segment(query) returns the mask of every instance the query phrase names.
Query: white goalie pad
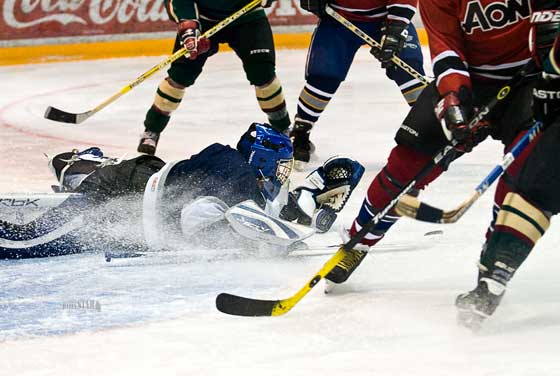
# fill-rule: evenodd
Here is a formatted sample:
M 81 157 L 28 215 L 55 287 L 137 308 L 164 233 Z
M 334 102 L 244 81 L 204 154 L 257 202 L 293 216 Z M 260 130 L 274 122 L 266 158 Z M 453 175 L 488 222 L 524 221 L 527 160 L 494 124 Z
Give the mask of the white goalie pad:
M 181 212 L 181 227 L 183 235 L 187 239 L 197 234 L 201 230 L 219 221 L 224 219 L 224 215 L 229 207 L 221 200 L 215 197 L 209 196 L 204 196 L 184 206 Z
M 143 205 L 142 220 L 144 237 L 147 245 L 152 249 L 157 250 L 165 248 L 166 244 L 165 227 L 165 223 L 160 212 L 161 199 L 164 193 L 165 180 L 173 166 L 180 161 L 173 161 L 168 163 L 159 171 L 151 176 L 146 185 L 143 198 Z
M 228 210 L 225 215 L 229 223 L 236 232 L 243 236 L 252 240 L 269 243 L 276 245 L 287 246 L 310 237 L 315 233 L 315 229 L 310 227 L 282 220 L 268 215 L 252 200 L 248 200 L 238 204 Z
M 46 244 L 80 228 L 84 225 L 82 214 L 60 218 L 56 214 L 56 210 L 67 210 L 66 214 L 73 212 L 73 208 L 81 206 L 86 198 L 80 194 L 46 193 L 32 193 L 28 194 L 0 194 L 0 221 L 0 248 L 15 249 L 24 249 Z M 64 203 L 66 209 L 60 209 Z

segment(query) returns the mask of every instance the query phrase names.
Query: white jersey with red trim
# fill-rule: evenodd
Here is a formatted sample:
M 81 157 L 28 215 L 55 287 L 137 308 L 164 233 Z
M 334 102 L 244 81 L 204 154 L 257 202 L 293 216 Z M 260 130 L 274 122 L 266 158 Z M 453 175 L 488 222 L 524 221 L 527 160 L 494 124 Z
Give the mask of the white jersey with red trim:
M 439 92 L 444 94 L 450 91 L 458 91 L 461 85 L 471 87 L 471 79 L 492 80 L 502 81 L 510 79 L 531 57 L 528 44 L 531 10 L 530 0 L 422 0 L 420 5 L 422 18 L 429 37 L 433 68 Z
M 418 0 L 332 0 L 329 5 L 341 14 L 346 18 L 353 21 L 375 21 L 386 18 L 389 20 L 401 21 L 409 24 L 416 11 L 417 4 Z

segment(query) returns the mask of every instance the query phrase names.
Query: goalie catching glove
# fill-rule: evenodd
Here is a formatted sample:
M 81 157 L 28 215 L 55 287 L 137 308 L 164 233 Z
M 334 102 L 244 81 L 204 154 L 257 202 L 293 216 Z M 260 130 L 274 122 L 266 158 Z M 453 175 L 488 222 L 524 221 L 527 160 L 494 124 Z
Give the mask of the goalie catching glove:
M 359 182 L 364 172 L 364 167 L 356 160 L 345 157 L 331 157 L 320 167 L 307 176 L 303 185 L 296 188 L 290 193 L 289 202 L 282 212 L 281 217 L 288 220 L 296 220 L 301 224 L 314 226 L 318 232 L 323 233 L 330 229 L 337 217 L 337 213 L 343 209 L 352 192 Z

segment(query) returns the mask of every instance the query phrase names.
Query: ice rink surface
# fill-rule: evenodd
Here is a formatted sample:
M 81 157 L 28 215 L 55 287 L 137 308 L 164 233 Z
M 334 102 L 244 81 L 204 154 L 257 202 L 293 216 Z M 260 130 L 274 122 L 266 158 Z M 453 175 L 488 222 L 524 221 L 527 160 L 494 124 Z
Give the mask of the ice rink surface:
M 402 219 L 337 294 L 325 296 L 320 285 L 285 317 L 265 318 L 242 318 L 223 315 L 214 308 L 214 298 L 220 291 L 268 299 L 289 297 L 319 269 L 339 240 L 335 231 L 310 239 L 311 255 L 274 256 L 247 253 L 242 250 L 218 251 L 187 250 L 106 263 L 101 253 L 22 261 L 0 261 L 0 375 L 314 375 L 469 375 L 560 375 L 560 320 L 559 233 L 555 222 L 511 283 L 502 305 L 477 336 L 455 325 L 454 296 L 474 287 L 477 259 L 490 216 L 492 197 L 490 192 L 456 225 L 435 226 Z M 47 192 L 54 183 L 43 155 L 98 145 L 109 155 L 133 157 L 142 122 L 163 72 L 140 86 L 81 125 L 61 125 L 41 118 L 48 104 L 73 112 L 89 110 L 157 62 L 159 58 L 137 58 L 0 68 L 0 129 L 2 134 L 0 192 Z M 334 154 L 349 154 L 366 165 L 366 174 L 336 224 L 350 223 L 357 212 L 368 184 L 385 162 L 396 130 L 408 110 L 398 91 L 364 49 L 357 56 L 349 75 L 312 134 L 319 153 L 314 165 Z M 221 53 L 210 60 L 197 85 L 189 90 L 159 144 L 160 155 L 164 160 L 182 159 L 214 142 L 234 144 L 252 121 L 265 121 L 234 53 Z M 423 199 L 449 209 L 459 204 L 500 159 L 501 145 L 490 139 L 456 164 L 423 194 Z M 295 112 L 297 97 L 304 83 L 305 51 L 278 51 L 278 71 L 292 116 Z M 63 305 L 84 299 L 100 303 L 100 309 L 69 309 Z M 423 236 L 431 230 L 444 230 L 441 236 Z M 306 175 L 298 171 L 292 179 L 297 183 Z

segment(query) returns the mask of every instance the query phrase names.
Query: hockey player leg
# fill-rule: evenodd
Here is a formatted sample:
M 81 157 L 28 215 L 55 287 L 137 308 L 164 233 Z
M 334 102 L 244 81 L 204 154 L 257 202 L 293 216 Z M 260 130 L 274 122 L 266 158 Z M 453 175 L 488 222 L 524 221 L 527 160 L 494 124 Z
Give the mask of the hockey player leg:
M 517 193 L 510 192 L 506 196 L 497 217 L 492 235 L 481 257 L 479 266 L 480 270 L 478 283 L 475 289 L 469 292 L 459 295 L 456 300 L 456 304 L 458 311 L 458 324 L 476 330 L 480 328 L 482 322 L 493 314 L 500 303 L 506 289 L 507 284 L 517 270 L 526 259 L 536 243 L 549 227 L 549 215 Z
M 266 18 L 262 18 L 236 26 L 230 30 L 228 40 L 230 46 L 242 61 L 247 80 L 255 87 L 255 94 L 260 107 L 267 116 L 270 124 L 274 129 L 280 132 L 286 132 L 291 122 L 289 117 L 280 80 L 276 77 L 275 50 L 271 28 Z
M 342 238 L 352 237 L 398 194 L 402 190 L 404 183 L 413 178 L 429 161 L 431 157 L 404 145 L 398 145 L 392 150 L 387 164 L 371 183 L 357 218 L 354 221 L 349 231 L 342 234 Z M 398 215 L 391 211 L 375 226 L 349 254 L 349 259 L 340 263 L 324 278 L 333 283 L 342 283 L 346 281 L 365 257 L 369 249 L 379 242 L 398 219 Z M 423 180 L 416 185 L 416 189 L 421 189 L 436 178 L 443 172 L 443 168 L 437 167 Z M 327 289 L 333 287 L 328 284 Z
M 269 122 L 272 127 L 280 132 L 286 132 L 290 124 L 290 120 L 280 81 L 274 74 L 271 81 L 261 86 L 255 86 L 255 92 L 260 107 L 267 116 Z
M 302 90 L 298 99 L 297 114 L 290 134 L 294 148 L 294 158 L 296 162 L 296 169 L 303 170 L 305 166 L 310 160 L 311 154 L 316 150 L 310 139 L 310 133 L 315 123 L 319 118 L 338 88 L 341 82 L 339 78 L 315 75 L 309 75 L 306 79 L 306 84 Z
M 141 136 L 137 151 L 143 153 L 151 155 L 155 154 L 160 135 L 167 125 L 170 119 L 171 113 L 177 109 L 184 95 L 185 87 L 178 84 L 169 77 L 166 77 L 160 84 L 156 92 L 154 102 L 148 111 L 144 122 L 145 130 Z
M 306 83 L 298 99 L 297 113 L 291 134 L 294 146 L 294 158 L 296 162 L 295 168 L 302 169 L 309 161 L 314 148 L 309 138 L 313 126 L 318 120 L 337 90 L 341 82 L 345 80 L 348 71 L 352 63 L 354 56 L 362 41 L 335 21 L 329 18 L 323 18 L 315 30 L 309 50 L 306 65 Z
M 190 60 L 183 57 L 173 62 L 168 72 L 168 77 L 163 80 L 158 87 L 153 103 L 146 115 L 144 123 L 145 131 L 141 136 L 137 151 L 154 156 L 161 132 L 165 129 L 170 119 L 172 112 L 178 108 L 184 95 L 186 87 L 192 86 L 202 71 L 202 69 L 208 57 L 217 52 L 217 45 L 213 45 L 210 51 L 197 57 L 197 60 Z M 174 52 L 182 47 L 181 42 L 178 38 L 175 42 Z

